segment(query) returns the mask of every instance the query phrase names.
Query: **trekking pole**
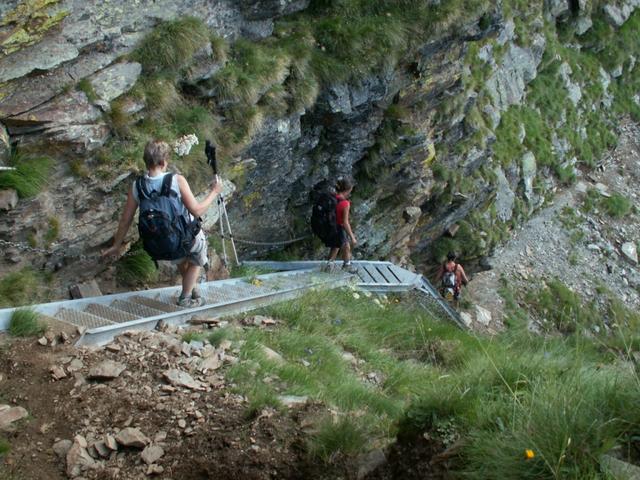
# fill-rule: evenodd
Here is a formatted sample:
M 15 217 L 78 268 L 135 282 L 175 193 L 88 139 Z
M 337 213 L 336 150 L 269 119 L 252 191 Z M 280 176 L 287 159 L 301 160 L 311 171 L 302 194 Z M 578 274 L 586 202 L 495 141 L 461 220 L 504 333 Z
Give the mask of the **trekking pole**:
M 220 198 L 223 212 L 226 222 L 227 226 L 227 230 L 229 234 L 230 241 L 235 260 L 236 266 L 240 266 L 240 263 L 238 257 L 234 239 L 232 232 L 226 207 L 226 203 L 221 193 Z M 222 218 L 219 220 L 222 221 Z
M 218 199 L 218 208 L 223 254 L 225 265 L 228 263 L 228 258 L 226 252 L 224 225 L 225 220 L 236 265 L 239 266 L 240 264 L 238 257 L 226 207 L 226 203 L 224 197 L 221 192 Z M 206 140 L 205 145 L 205 153 L 208 163 L 211 167 L 215 176 L 217 182 L 219 182 L 216 153 L 215 147 L 210 140 Z
M 223 260 L 226 267 L 228 263 L 228 259 L 226 251 L 225 238 L 224 228 L 224 224 L 222 216 L 222 202 L 220 196 L 217 201 L 218 207 L 218 217 L 221 241 L 222 245 Z

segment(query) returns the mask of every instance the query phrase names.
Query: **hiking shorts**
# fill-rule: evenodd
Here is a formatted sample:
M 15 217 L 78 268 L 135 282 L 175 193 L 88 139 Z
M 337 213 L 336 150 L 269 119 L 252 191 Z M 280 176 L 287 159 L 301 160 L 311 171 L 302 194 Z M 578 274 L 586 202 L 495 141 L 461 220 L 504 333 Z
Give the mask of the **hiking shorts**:
M 337 235 L 329 241 L 324 244 L 330 248 L 340 248 L 349 242 L 346 230 L 342 226 L 338 225 L 337 228 Z
M 202 228 L 195 238 L 194 244 L 188 256 L 178 259 L 172 261 L 173 264 L 177 265 L 181 264 L 185 261 L 188 261 L 193 264 L 204 267 L 208 264 L 207 240 Z

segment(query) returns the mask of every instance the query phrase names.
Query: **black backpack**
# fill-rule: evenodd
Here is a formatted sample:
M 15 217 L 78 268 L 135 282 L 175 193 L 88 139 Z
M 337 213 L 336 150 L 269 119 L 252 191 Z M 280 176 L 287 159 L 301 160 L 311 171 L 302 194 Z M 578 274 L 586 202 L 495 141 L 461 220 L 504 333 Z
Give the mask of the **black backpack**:
M 311 228 L 314 234 L 318 236 L 325 244 L 334 242 L 337 237 L 337 222 L 336 215 L 337 199 L 332 191 L 323 183 L 312 192 L 313 207 L 311 218 Z
M 136 187 L 138 194 L 140 211 L 138 229 L 145 251 L 155 260 L 173 260 L 186 257 L 193 247 L 196 235 L 200 232 L 201 220 L 192 218 L 176 192 L 171 189 L 173 174 L 165 174 L 160 193 L 153 189 L 150 193 L 142 176 L 136 180 Z

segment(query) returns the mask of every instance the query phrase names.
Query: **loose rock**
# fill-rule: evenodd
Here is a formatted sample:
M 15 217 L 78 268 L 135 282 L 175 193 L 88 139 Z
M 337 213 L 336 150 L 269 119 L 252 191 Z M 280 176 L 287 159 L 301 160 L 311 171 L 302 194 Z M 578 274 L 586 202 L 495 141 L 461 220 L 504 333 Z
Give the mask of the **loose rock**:
M 11 407 L 7 405 L 0 405 L 0 429 L 1 429 L 11 424 L 28 416 L 27 410 L 22 407 Z
M 125 365 L 110 360 L 106 360 L 95 366 L 90 369 L 88 377 L 89 379 L 100 380 L 110 380 L 116 378 L 126 369 Z
M 148 444 L 150 443 L 150 439 L 145 436 L 138 428 L 127 427 L 122 430 L 117 434 L 115 438 L 118 443 L 126 447 L 144 448 Z
M 160 446 L 156 445 L 149 445 L 142 451 L 141 457 L 144 462 L 149 465 L 154 463 L 158 460 L 163 456 L 165 452 Z

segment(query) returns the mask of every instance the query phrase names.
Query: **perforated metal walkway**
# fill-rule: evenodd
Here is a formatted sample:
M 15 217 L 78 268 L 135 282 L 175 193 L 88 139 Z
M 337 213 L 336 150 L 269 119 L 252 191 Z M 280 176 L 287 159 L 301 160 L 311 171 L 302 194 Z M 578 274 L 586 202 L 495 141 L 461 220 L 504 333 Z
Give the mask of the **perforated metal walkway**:
M 379 293 L 398 291 L 416 290 L 440 299 L 449 316 L 461 326 L 457 315 L 422 276 L 413 273 L 387 262 L 354 262 L 358 273 L 354 275 L 341 271 L 329 273 L 319 271 L 323 262 L 247 262 L 245 264 L 279 272 L 249 277 L 202 283 L 198 286 L 206 303 L 200 307 L 184 309 L 175 304 L 180 291 L 179 286 L 109 295 L 75 300 L 68 300 L 31 306 L 32 309 L 44 316 L 79 327 L 84 331 L 77 345 L 98 345 L 107 343 L 115 336 L 127 330 L 153 329 L 161 319 L 169 324 L 183 324 L 195 316 L 204 318 L 231 314 L 250 310 L 273 303 L 294 298 L 313 288 L 337 288 L 351 283 L 360 288 Z M 8 327 L 14 308 L 0 310 L 0 331 Z

